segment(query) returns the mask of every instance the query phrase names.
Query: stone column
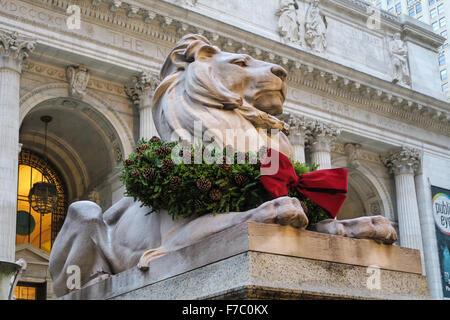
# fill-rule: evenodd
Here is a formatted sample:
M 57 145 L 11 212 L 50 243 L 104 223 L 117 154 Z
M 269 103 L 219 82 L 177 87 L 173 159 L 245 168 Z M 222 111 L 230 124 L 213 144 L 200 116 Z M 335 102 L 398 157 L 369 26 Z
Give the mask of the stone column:
M 306 126 L 307 120 L 305 117 L 286 113 L 283 115 L 282 120 L 286 122 L 289 126 L 289 140 L 294 150 L 294 160 L 301 163 L 305 163 L 305 150 Z
M 4 31 L 0 31 L 0 261 L 4 261 L 13 262 L 15 258 L 15 240 L 17 200 L 18 160 L 19 142 L 19 100 L 20 76 L 23 62 L 34 48 L 34 42 L 29 39 L 24 38 L 15 33 L 9 33 Z
M 133 78 L 133 85 L 124 87 L 128 96 L 133 103 L 139 108 L 140 124 L 140 130 L 139 134 L 140 138 L 150 139 L 152 137 L 158 135 L 152 116 L 152 101 L 154 92 L 160 82 L 158 76 L 148 71 L 142 71 L 139 75 Z
M 402 147 L 400 150 L 389 153 L 383 160 L 384 164 L 389 168 L 390 172 L 394 174 L 395 178 L 397 213 L 399 225 L 400 241 L 401 246 L 420 250 L 423 258 L 422 239 L 421 230 L 415 183 L 414 174 L 420 164 L 420 155 L 418 150 L 405 147 Z
M 442 290 L 442 285 L 436 236 L 435 223 L 433 215 L 431 186 L 423 171 L 423 154 L 422 152 L 420 163 L 415 178 L 416 191 L 418 203 L 419 214 L 422 236 L 424 263 L 424 274 L 426 274 L 431 296 L 436 299 L 442 299 L 443 295 Z
M 333 147 L 335 141 L 337 137 L 340 133 L 340 129 L 334 126 L 315 120 L 307 123 L 308 146 L 311 150 L 311 164 L 319 164 L 319 169 L 331 169 L 331 151 Z

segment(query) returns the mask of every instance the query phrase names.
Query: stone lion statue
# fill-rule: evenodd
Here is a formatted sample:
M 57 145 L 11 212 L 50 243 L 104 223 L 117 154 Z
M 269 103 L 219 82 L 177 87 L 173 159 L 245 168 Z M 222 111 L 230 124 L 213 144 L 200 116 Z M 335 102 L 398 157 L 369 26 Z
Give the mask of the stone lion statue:
M 177 44 L 165 61 L 160 74 L 162 81 L 154 95 L 153 115 L 158 132 L 162 139 L 189 139 L 195 131 L 194 122 L 202 122 L 202 133 L 209 134 L 216 143 L 231 144 L 244 151 L 259 148 L 261 144 L 272 147 L 287 155 L 294 155 L 285 133 L 280 132 L 276 139 L 265 130 L 277 129 L 282 131 L 286 125 L 273 115 L 281 114 L 286 94 L 286 71 L 280 66 L 255 59 L 247 55 L 225 52 L 210 44 L 206 38 L 200 35 L 186 35 Z M 85 286 L 104 274 L 116 274 L 136 266 L 144 271 L 152 260 L 167 253 L 195 243 L 215 233 L 247 221 L 280 224 L 305 229 L 309 222 L 298 199 L 287 197 L 277 198 L 249 211 L 203 216 L 197 218 L 172 220 L 168 213 L 163 211 L 147 215 L 149 208 L 142 207 L 140 202 L 134 202 L 132 198 L 125 197 L 103 213 L 99 205 L 89 201 L 79 201 L 70 205 L 65 222 L 54 243 L 50 258 L 50 273 L 53 280 L 55 295 L 61 296 L 69 292 L 67 285 L 68 268 L 74 265 L 79 267 L 81 272 L 81 285 Z M 374 239 L 386 243 L 396 242 L 396 233 L 387 219 L 379 216 L 346 220 L 326 220 L 315 226 L 316 231 L 353 237 Z M 242 147 L 235 143 L 236 136 L 230 135 L 228 130 L 243 129 L 249 140 Z

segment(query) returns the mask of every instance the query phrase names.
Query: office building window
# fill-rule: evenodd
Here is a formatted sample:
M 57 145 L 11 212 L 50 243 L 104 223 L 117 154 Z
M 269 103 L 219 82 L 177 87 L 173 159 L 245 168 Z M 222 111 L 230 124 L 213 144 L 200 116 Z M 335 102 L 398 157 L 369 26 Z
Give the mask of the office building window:
M 429 0 L 429 4 L 430 6 L 434 4 L 435 4 L 435 0 Z
M 393 2 L 393 0 L 386 0 L 387 6 L 390 6 Z
M 446 26 L 446 17 L 444 17 L 440 19 L 439 22 L 439 26 L 442 27 Z
M 431 19 L 433 19 L 437 17 L 437 12 L 436 8 L 434 8 L 430 10 L 430 15 Z
M 447 38 L 447 30 L 446 30 L 440 33 L 442 34 L 439 34 L 443 37 Z
M 410 16 L 414 16 L 415 15 L 415 11 L 414 8 L 410 8 L 409 10 L 409 14 Z
M 441 66 L 445 64 L 446 59 L 445 58 L 445 54 L 444 56 L 443 54 L 439 56 L 439 65 Z
M 418 13 L 422 12 L 422 6 L 420 2 L 419 4 L 417 4 L 415 8 L 416 8 L 416 13 Z
M 438 31 L 439 27 L 439 25 L 437 21 L 432 23 L 432 27 L 435 32 Z
M 448 81 L 446 84 L 445 82 L 442 86 L 442 88 L 443 92 L 447 93 L 449 89 L 449 86 Z
M 440 74 L 441 80 L 443 80 L 447 79 L 447 69 L 442 69 L 444 70 L 441 70 Z
M 401 3 L 400 2 L 395 5 L 395 9 L 397 14 L 401 13 Z
M 444 4 L 440 4 L 437 8 L 438 14 L 443 14 L 444 12 Z

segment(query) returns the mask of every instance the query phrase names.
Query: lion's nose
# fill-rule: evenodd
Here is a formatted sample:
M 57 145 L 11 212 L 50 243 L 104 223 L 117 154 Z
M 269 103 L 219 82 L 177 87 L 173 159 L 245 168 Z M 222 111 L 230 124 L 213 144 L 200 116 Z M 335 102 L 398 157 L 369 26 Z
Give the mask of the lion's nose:
M 283 68 L 280 66 L 272 66 L 271 68 L 271 72 L 278 77 L 283 81 L 285 81 L 287 76 L 287 71 Z

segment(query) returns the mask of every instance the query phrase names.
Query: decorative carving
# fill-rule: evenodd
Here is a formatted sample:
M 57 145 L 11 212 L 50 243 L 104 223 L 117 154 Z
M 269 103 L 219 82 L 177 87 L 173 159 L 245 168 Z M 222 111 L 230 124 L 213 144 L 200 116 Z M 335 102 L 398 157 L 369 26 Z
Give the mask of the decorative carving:
M 98 190 L 95 188 L 91 190 L 88 195 L 88 200 L 93 202 L 100 206 L 101 202 L 100 203 L 100 198 Z
M 182 0 L 182 2 L 184 5 L 193 7 L 197 4 L 197 0 Z
M 25 60 L 29 57 L 30 53 L 34 50 L 35 46 L 35 41 L 29 38 L 22 37 L 16 32 L 9 32 L 0 30 L 0 56 L 6 56 L 14 58 L 20 67 Z
M 277 16 L 279 16 L 278 26 L 280 35 L 285 41 L 295 43 L 302 45 L 301 35 L 303 34 L 299 29 L 301 24 L 299 24 L 298 13 L 299 7 L 298 3 L 294 0 L 280 0 L 280 9 L 276 13 Z
M 279 119 L 282 120 L 288 125 L 289 129 L 288 128 L 289 134 L 289 140 L 292 145 L 304 145 L 305 141 L 305 138 L 307 130 L 307 123 L 312 120 L 303 116 L 288 113 L 284 113 Z
M 144 96 L 149 97 L 153 96 L 154 92 L 160 83 L 160 79 L 156 74 L 149 71 L 142 70 L 138 76 L 132 77 L 131 84 L 124 87 L 125 91 L 128 97 L 135 105 L 140 105 L 141 101 Z
M 86 67 L 79 65 L 81 66 L 71 66 L 67 67 L 66 72 L 66 76 L 69 83 L 69 95 L 78 99 L 82 99 L 85 93 L 86 88 L 88 84 L 90 77 L 89 71 Z
M 275 13 L 279 18 L 278 25 L 279 33 L 285 41 L 297 44 L 301 46 L 307 45 L 308 47 L 316 52 L 324 52 L 327 46 L 326 35 L 327 24 L 325 18 L 321 13 L 319 7 L 319 0 L 311 0 L 307 9 L 305 9 L 305 4 L 302 2 L 298 2 L 295 0 L 280 0 L 280 9 Z
M 345 144 L 344 149 L 348 157 L 348 163 L 349 167 L 356 168 L 360 166 L 360 159 L 362 159 L 361 150 L 361 144 L 353 143 L 349 143 Z
M 419 167 L 421 160 L 421 154 L 419 150 L 403 146 L 399 149 L 401 150 L 392 151 L 385 156 L 382 156 L 381 159 L 384 165 L 388 168 L 390 172 L 396 175 L 403 174 L 412 174 L 419 169 Z
M 321 14 L 319 7 L 319 0 L 311 0 L 310 5 L 306 13 L 305 30 L 305 41 L 309 46 L 313 50 L 317 52 L 324 52 L 327 46 L 326 36 L 327 26 L 326 18 Z
M 312 148 L 312 152 L 319 152 L 321 151 L 330 152 L 334 145 L 335 140 L 339 136 L 341 131 L 338 127 L 316 120 L 312 120 L 307 122 L 306 126 L 307 130 L 306 132 L 307 136 L 308 148 Z
M 405 42 L 401 40 L 401 36 L 400 33 L 395 33 L 392 40 L 390 40 L 389 45 L 389 52 L 391 57 L 393 73 L 393 83 L 399 82 L 408 85 L 411 83 L 408 62 L 408 50 Z

